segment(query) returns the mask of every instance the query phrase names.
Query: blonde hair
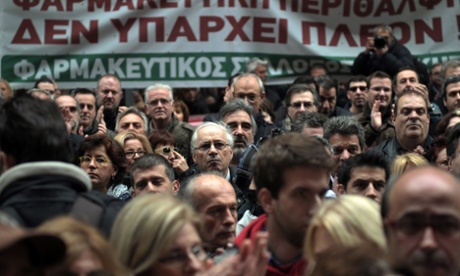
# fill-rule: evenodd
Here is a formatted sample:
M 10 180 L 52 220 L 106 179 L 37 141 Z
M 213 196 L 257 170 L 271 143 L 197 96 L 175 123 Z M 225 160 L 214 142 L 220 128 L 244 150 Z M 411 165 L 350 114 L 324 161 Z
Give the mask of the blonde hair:
M 11 87 L 8 81 L 2 78 L 0 78 L 0 83 L 4 83 L 6 87 L 7 92 L 7 96 L 6 99 L 8 100 L 12 98 L 13 98 L 14 94 L 14 92 Z
M 412 166 L 418 167 L 425 166 L 429 164 L 427 160 L 422 156 L 416 153 L 405 153 L 407 154 L 398 155 L 393 162 L 391 169 L 391 175 L 392 177 L 396 177 L 403 174 L 406 170 L 409 165 L 414 165 Z
M 64 241 L 67 247 L 65 260 L 63 266 L 57 268 L 57 274 L 68 268 L 79 258 L 81 254 L 88 250 L 98 257 L 103 267 L 104 271 L 109 273 L 112 275 L 125 275 L 125 272 L 123 268 L 116 260 L 111 247 L 107 240 L 104 238 L 98 230 L 92 227 L 67 216 L 61 216 L 45 222 L 37 228 L 37 231 L 55 234 L 61 237 Z
M 127 132 L 122 132 L 117 134 L 114 138 L 123 148 L 124 144 L 129 140 L 136 139 L 140 141 L 144 149 L 147 153 L 152 154 L 153 152 L 152 148 L 150 144 L 150 143 L 145 135 L 136 133 L 132 131 L 125 131 Z
M 307 233 L 305 242 L 304 253 L 309 263 L 309 269 L 313 269 L 316 262 L 316 256 L 314 251 L 316 230 L 322 228 L 328 232 L 336 245 L 347 248 L 360 246 L 364 244 L 372 244 L 374 247 L 383 252 L 386 248 L 386 243 L 381 220 L 378 203 L 365 197 L 358 195 L 344 195 L 336 199 L 326 200 L 319 208 L 319 209 L 312 219 Z
M 110 240 L 114 248 L 119 261 L 135 275 L 144 272 L 158 262 L 159 258 L 170 248 L 178 233 L 185 224 L 190 223 L 197 228 L 197 233 L 200 226 L 198 217 L 191 207 L 187 204 L 172 196 L 167 195 L 147 194 L 136 198 L 127 204 L 120 212 L 114 224 Z

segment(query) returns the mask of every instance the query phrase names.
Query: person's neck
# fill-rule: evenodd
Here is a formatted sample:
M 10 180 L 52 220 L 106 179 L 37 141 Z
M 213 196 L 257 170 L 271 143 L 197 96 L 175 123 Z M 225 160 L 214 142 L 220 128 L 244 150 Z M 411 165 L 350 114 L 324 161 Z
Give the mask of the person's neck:
M 350 109 L 349 109 L 351 113 L 355 114 L 362 113 L 363 111 L 363 107 L 358 107 L 354 105 L 351 105 Z
M 296 247 L 289 242 L 283 235 L 276 224 L 277 224 L 269 215 L 266 222 L 267 230 L 269 234 L 268 239 L 268 247 L 270 252 L 277 260 L 283 264 L 286 264 L 302 254 L 302 248 Z
M 424 140 L 422 137 L 416 138 L 418 139 L 407 138 L 401 137 L 401 140 L 398 136 L 398 142 L 401 146 L 401 147 L 410 152 L 417 148 L 417 146 L 422 146 L 423 148 L 426 140 L 426 137 Z
M 155 130 L 166 130 L 172 119 L 171 120 L 171 116 L 169 119 L 161 120 L 153 120 L 153 122 Z

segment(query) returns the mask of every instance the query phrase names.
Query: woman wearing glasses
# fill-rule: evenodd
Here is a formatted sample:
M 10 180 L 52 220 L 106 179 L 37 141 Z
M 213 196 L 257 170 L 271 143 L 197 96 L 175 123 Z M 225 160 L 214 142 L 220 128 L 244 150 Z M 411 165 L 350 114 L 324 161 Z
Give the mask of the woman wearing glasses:
M 141 157 L 145 154 L 149 154 L 153 153 L 152 149 L 148 140 L 146 136 L 141 134 L 136 133 L 132 131 L 126 131 L 120 133 L 116 135 L 114 139 L 123 147 L 124 153 L 126 160 L 126 173 L 124 176 L 122 183 L 110 187 L 107 194 L 122 200 L 126 200 L 130 198 L 130 194 L 132 189 L 130 172 L 131 166 L 135 160 Z
M 118 142 L 113 139 L 108 137 L 103 134 L 88 136 L 81 145 L 79 152 L 80 166 L 90 177 L 92 184 L 92 189 L 101 192 L 106 193 L 110 187 L 115 185 L 121 182 L 125 174 L 126 164 L 126 160 L 123 149 Z
M 166 131 L 154 131 L 148 138 L 151 145 L 154 153 L 161 155 L 167 159 L 173 168 L 175 173 L 176 179 L 184 172 L 189 169 L 186 159 L 174 148 L 175 142 L 174 137 L 170 133 Z

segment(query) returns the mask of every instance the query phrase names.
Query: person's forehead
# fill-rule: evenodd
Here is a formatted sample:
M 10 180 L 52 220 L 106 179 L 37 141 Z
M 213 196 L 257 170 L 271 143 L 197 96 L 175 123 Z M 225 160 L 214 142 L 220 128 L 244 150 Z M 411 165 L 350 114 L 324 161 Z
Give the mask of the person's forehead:
M 399 80 L 403 78 L 413 78 L 411 77 L 417 78 L 417 74 L 412 70 L 404 70 L 400 72 L 399 72 L 397 76 L 397 80 Z
M 248 113 L 242 110 L 238 110 L 238 111 L 233 112 L 226 115 L 223 120 L 225 123 L 236 122 L 247 122 L 251 123 L 250 117 Z
M 246 76 L 241 78 L 236 82 L 234 86 L 235 90 L 235 93 L 243 92 L 247 92 L 260 93 L 260 89 L 259 84 L 257 80 L 254 76 Z
M 149 99 L 169 99 L 170 95 L 169 91 L 166 89 L 162 88 L 158 88 L 156 89 L 150 90 L 148 93 Z
M 447 173 L 441 173 L 431 168 L 425 168 L 423 169 L 416 169 L 408 172 L 395 182 L 389 196 L 390 210 L 393 210 L 393 214 L 398 213 L 398 210 L 402 212 L 406 211 L 408 209 L 418 209 L 428 212 L 439 207 L 453 207 L 460 216 L 460 202 L 458 199 L 460 195 L 460 188 L 458 183 L 454 180 L 452 176 L 448 176 Z
M 197 137 L 199 141 L 209 141 L 218 139 L 221 140 L 225 140 L 226 136 L 226 134 L 224 130 L 218 127 L 214 126 L 208 126 L 199 130 L 197 134 L 198 137 Z
M 155 177 L 159 177 L 167 179 L 166 174 L 165 166 L 161 164 L 162 165 L 158 165 L 152 166 L 146 169 L 135 169 L 133 172 L 133 177 L 135 181 L 136 181 L 142 178 L 143 179 L 151 178 Z
M 384 86 L 391 87 L 391 79 L 387 78 L 372 78 L 370 81 L 370 85 L 371 87 L 376 86 Z
M 128 113 L 130 114 L 127 114 L 121 118 L 120 117 L 120 122 L 139 122 L 143 123 L 143 121 L 141 117 L 136 114 L 132 113 Z
M 460 66 L 456 66 L 454 67 L 450 67 L 446 68 L 445 73 L 443 74 L 445 74 L 444 78 L 446 79 L 451 76 L 456 75 L 460 75 Z
M 79 102 L 83 103 L 90 102 L 94 104 L 95 104 L 96 100 L 94 95 L 90 94 L 83 94 L 79 93 L 81 94 L 76 94 L 75 97 Z
M 380 36 L 390 36 L 390 32 L 388 30 L 382 29 L 377 29 L 376 32 L 377 35 Z
M 421 107 L 425 107 L 426 109 L 426 105 L 425 102 L 422 97 L 416 94 L 406 94 L 408 95 L 404 95 L 398 99 L 398 110 L 402 108 L 409 107 L 417 108 Z
M 303 92 L 296 93 L 291 96 L 291 103 L 296 101 L 303 100 L 308 100 L 313 101 L 313 96 L 311 91 L 301 91 Z
M 267 68 L 267 66 L 262 64 L 259 64 L 257 65 L 255 70 L 258 71 L 265 71 Z
M 385 180 L 385 172 L 384 168 L 379 167 L 375 166 L 369 166 L 366 165 L 362 166 L 357 166 L 352 168 L 350 175 L 350 179 L 358 178 L 359 177 L 361 179 L 370 181 L 375 180 Z
M 331 97 L 331 96 L 335 96 L 337 91 L 335 87 L 327 88 L 320 86 L 319 93 L 320 96 Z
M 99 83 L 100 86 L 115 86 L 120 87 L 120 83 L 116 78 L 109 76 L 101 79 Z
M 335 134 L 331 136 L 329 140 L 330 144 L 335 147 L 339 146 L 358 145 L 359 147 L 359 140 L 358 135 L 354 134 L 346 135 L 339 134 Z
M 103 156 L 107 157 L 107 151 L 105 145 L 99 145 L 97 146 L 96 146 L 87 150 L 85 153 L 85 154 L 90 155 L 99 156 Z
M 446 86 L 446 91 L 449 92 L 452 90 L 458 90 L 460 87 L 460 82 L 453 82 L 455 83 L 451 83 Z
M 367 86 L 367 83 L 364 81 L 353 81 L 355 82 L 350 82 L 349 87 L 352 88 L 350 87 L 363 86 Z
M 221 202 L 225 201 L 236 202 L 236 197 L 234 189 L 229 182 L 225 179 L 221 177 L 212 175 L 205 175 L 196 179 L 196 183 L 194 188 L 197 199 L 206 199 L 207 202 L 204 202 L 204 205 L 209 205 L 214 204 L 217 202 Z
M 55 100 L 57 101 L 55 101 L 58 106 L 65 105 L 70 105 L 75 106 L 77 105 L 77 101 L 74 98 L 70 96 L 64 95 L 65 96 L 60 96 L 60 97 Z

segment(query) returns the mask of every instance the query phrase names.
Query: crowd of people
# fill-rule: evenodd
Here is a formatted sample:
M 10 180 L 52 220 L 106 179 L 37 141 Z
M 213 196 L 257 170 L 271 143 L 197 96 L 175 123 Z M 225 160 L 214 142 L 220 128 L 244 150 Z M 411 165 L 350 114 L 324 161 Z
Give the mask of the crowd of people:
M 135 97 L 136 105 L 122 106 L 124 93 L 120 79 L 114 74 L 101 75 L 94 89 L 78 88 L 65 92 L 58 90 L 58 81 L 43 77 L 28 91 L 13 91 L 6 80 L 0 80 L 1 101 L 0 110 L 0 275 L 353 275 L 460 275 L 460 267 L 460 97 L 460 59 L 432 65 L 429 71 L 393 36 L 390 26 L 380 25 L 352 66 L 353 76 L 342 86 L 321 65 L 311 68 L 310 75 L 298 77 L 291 85 L 268 85 L 267 62 L 257 58 L 250 60 L 245 71 L 231 76 L 221 98 L 195 88 L 177 90 L 161 82 L 154 83 Z M 195 127 L 187 122 L 190 114 L 205 113 L 204 122 Z

